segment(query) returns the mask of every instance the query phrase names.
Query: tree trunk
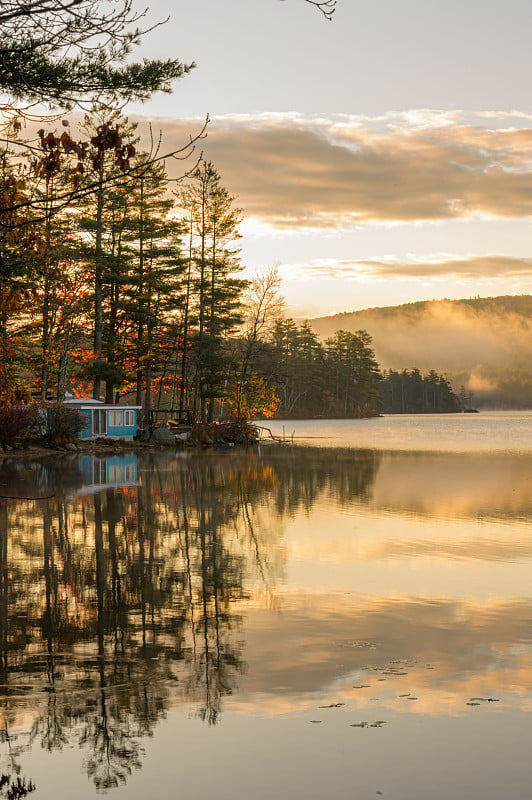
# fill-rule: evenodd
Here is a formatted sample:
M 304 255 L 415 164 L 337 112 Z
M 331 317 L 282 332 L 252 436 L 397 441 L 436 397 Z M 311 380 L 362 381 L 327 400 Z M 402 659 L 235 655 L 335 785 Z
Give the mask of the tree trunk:
M 94 315 L 94 343 L 93 347 L 95 360 L 99 360 L 102 354 L 103 338 L 103 211 L 104 207 L 103 166 L 99 173 L 99 186 L 97 194 L 96 225 L 95 258 L 95 274 Z M 101 387 L 101 379 L 96 376 L 93 382 L 93 399 L 100 399 Z

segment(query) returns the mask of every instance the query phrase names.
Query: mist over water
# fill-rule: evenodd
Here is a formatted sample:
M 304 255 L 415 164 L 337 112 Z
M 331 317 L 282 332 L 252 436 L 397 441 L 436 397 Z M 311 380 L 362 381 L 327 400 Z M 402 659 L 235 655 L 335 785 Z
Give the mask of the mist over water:
M 267 420 L 259 422 L 275 435 L 303 444 L 309 444 L 319 447 L 350 447 L 383 450 L 465 452 L 471 453 L 500 451 L 511 452 L 529 452 L 532 448 L 532 412 L 483 412 L 479 414 L 419 414 L 387 415 L 377 418 L 357 420 Z
M 174 797 L 176 786 L 189 798 L 339 798 L 386 796 L 406 800 L 459 797 L 528 799 L 532 595 L 530 591 L 532 442 L 527 436 L 532 414 L 438 418 L 380 420 L 294 422 L 298 445 L 264 445 L 247 451 L 79 457 L 33 461 L 5 458 L 0 463 L 0 689 L 3 738 L 0 744 L 1 771 L 30 779 L 37 785 L 36 798 L 120 796 L 142 800 L 156 785 L 159 797 Z M 374 428 L 380 422 L 381 440 L 369 447 Z
M 351 330 L 366 329 L 372 337 L 377 360 L 383 369 L 403 370 L 415 367 L 424 372 L 432 369 L 446 374 L 457 393 L 461 386 L 475 394 L 477 403 L 484 404 L 491 402 L 507 408 L 517 407 L 529 409 L 532 405 L 532 388 L 530 384 L 530 364 L 532 360 L 532 317 L 530 313 L 530 297 L 517 296 L 459 301 L 435 301 L 381 309 L 373 309 L 310 320 L 312 327 L 320 336 L 327 337 L 340 329 Z M 526 384 L 526 391 L 516 388 L 521 384 Z

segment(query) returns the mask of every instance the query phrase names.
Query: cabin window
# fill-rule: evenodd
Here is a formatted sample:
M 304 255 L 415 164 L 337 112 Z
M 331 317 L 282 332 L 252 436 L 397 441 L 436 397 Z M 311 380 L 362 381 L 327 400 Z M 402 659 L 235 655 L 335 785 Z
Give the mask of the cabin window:
M 109 466 L 109 481 L 112 483 L 118 483 L 122 482 L 123 478 L 123 469 L 122 465 L 113 464 Z
M 107 429 L 106 424 L 106 410 L 93 410 L 93 435 L 99 435 L 106 434 Z
M 95 484 L 98 485 L 107 483 L 107 459 L 99 459 L 95 458 L 93 465 L 93 479 Z
M 134 425 L 134 412 L 131 410 L 126 410 L 128 411 L 124 411 L 124 425 L 130 427 Z
M 110 410 L 109 413 L 109 426 L 118 427 L 122 426 L 123 422 L 123 414 L 122 410 Z
M 136 472 L 136 466 L 132 464 L 127 464 L 124 468 L 124 479 L 127 481 L 135 481 L 137 477 Z

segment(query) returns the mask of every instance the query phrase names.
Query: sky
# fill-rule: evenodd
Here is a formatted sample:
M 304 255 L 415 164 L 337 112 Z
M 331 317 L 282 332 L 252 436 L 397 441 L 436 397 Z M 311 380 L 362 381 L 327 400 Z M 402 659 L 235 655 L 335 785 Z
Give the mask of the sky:
M 170 9 L 163 0 L 152 0 L 144 21 L 148 25 L 171 18 L 145 35 L 134 57 L 176 58 L 198 66 L 176 84 L 172 95 L 157 95 L 144 105 L 130 105 L 128 114 L 162 134 L 165 151 L 189 140 L 209 114 L 207 135 L 195 150 L 213 161 L 244 215 L 241 245 L 246 277 L 278 264 L 289 312 L 299 318 L 421 300 L 532 293 L 532 49 L 529 42 L 532 6 L 524 0 L 488 3 L 472 0 L 339 0 L 331 23 L 305 0 L 174 0 Z M 168 162 L 169 171 L 177 177 L 184 164 Z

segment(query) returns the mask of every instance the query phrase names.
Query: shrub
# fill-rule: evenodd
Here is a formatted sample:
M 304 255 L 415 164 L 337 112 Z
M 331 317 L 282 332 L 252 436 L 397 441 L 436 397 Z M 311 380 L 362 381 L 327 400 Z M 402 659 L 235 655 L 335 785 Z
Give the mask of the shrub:
M 60 405 L 54 408 L 52 412 L 47 437 L 48 441 L 57 444 L 71 441 L 74 437 L 84 429 L 87 423 L 87 418 L 80 411 Z
M 189 442 L 193 445 L 198 445 L 207 446 L 248 445 L 257 441 L 258 433 L 256 427 L 244 419 L 235 419 L 230 421 L 221 423 L 200 423 L 193 426 Z
M 9 406 L 0 408 L 0 446 L 13 446 L 17 444 L 42 435 L 46 428 L 45 413 L 40 405 L 32 405 L 28 406 Z

